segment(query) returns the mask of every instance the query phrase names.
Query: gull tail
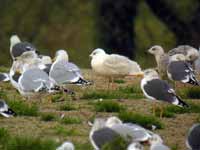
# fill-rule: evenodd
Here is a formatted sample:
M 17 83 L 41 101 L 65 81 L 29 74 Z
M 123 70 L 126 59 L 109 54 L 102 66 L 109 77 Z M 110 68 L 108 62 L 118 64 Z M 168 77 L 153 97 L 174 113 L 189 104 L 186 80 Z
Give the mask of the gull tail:
M 0 81 L 6 82 L 10 80 L 9 74 L 7 73 L 0 73 Z
M 176 97 L 178 100 L 178 104 L 177 105 L 181 107 L 188 108 L 190 107 L 187 103 L 182 100 L 181 101 L 181 97 L 180 99 L 177 95 Z
M 197 86 L 200 86 L 200 85 L 199 81 L 195 78 L 192 79 L 191 77 L 187 83 Z
M 85 80 L 81 78 L 79 78 L 78 81 L 72 83 L 72 84 L 79 85 L 92 85 L 93 83 L 93 82 Z
M 5 111 L 1 112 L 1 116 L 2 114 L 3 116 L 8 118 L 9 117 L 15 116 L 16 114 L 13 110 L 9 108 L 7 111 Z

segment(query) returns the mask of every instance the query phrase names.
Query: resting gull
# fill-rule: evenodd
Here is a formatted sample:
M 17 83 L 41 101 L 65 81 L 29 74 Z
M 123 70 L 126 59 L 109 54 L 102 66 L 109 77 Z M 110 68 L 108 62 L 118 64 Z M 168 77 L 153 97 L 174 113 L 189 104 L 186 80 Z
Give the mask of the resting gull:
M 66 141 L 68 142 L 65 142 L 60 146 L 55 150 L 75 150 L 73 143 Z
M 64 50 L 58 50 L 56 53 L 55 61 L 52 65 L 50 70 L 49 75 L 52 80 L 54 80 L 57 85 L 69 84 L 82 85 L 89 85 L 92 83 L 90 82 L 85 80 L 82 75 L 80 70 L 77 65 L 73 64 L 75 63 L 68 62 L 68 55 L 66 51 Z
M 91 66 L 94 72 L 98 74 L 103 76 L 108 77 L 109 81 L 111 80 L 112 84 L 113 82 L 113 78 L 116 77 L 120 77 L 136 75 L 140 75 L 141 73 L 141 69 L 138 63 L 131 60 L 124 56 L 119 55 L 115 54 L 106 54 L 106 53 L 103 49 L 97 48 L 90 54 L 90 57 L 92 57 L 91 64 Z
M 189 65 L 189 63 L 185 61 L 185 59 L 184 55 L 180 54 L 177 54 L 170 57 L 170 62 L 168 66 L 167 73 L 169 78 L 174 81 L 179 81 L 183 83 L 186 83 L 194 85 L 200 85 L 198 80 L 196 79 L 193 68 L 192 67 L 190 63 Z
M 10 108 L 8 106 L 4 100 L 0 99 L 0 114 L 3 116 L 9 118 L 7 117 L 11 117 L 15 115 L 17 114 Z
M 195 124 L 190 128 L 186 142 L 187 147 L 191 150 L 199 150 L 200 148 L 200 124 Z
M 166 81 L 160 79 L 158 73 L 153 69 L 148 69 L 144 71 L 144 77 L 141 82 L 141 88 L 144 94 L 148 99 L 153 100 L 162 101 L 170 103 L 174 105 L 176 105 L 182 107 L 188 107 L 188 105 L 177 96 L 175 92 Z M 162 117 L 163 110 L 161 110 L 160 117 Z M 153 109 L 153 113 L 155 114 L 155 109 Z
M 181 45 L 173 49 L 168 52 L 169 56 L 172 56 L 176 54 L 183 54 L 185 56 L 186 60 L 187 61 L 192 63 L 192 65 L 194 61 L 199 58 L 199 53 L 197 49 L 191 46 L 187 45 Z
M 166 75 L 167 67 L 169 63 L 169 58 L 168 54 L 165 53 L 163 48 L 160 46 L 156 45 L 152 47 L 148 50 L 149 53 L 155 56 L 156 64 L 157 62 L 157 67 L 159 72 L 162 77 Z

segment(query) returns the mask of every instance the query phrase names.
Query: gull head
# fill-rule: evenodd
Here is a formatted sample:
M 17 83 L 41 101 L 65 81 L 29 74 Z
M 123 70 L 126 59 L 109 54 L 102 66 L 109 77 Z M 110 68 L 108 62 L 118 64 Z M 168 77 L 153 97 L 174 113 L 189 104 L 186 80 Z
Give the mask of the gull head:
M 143 71 L 144 77 L 145 78 L 158 78 L 159 76 L 159 75 L 155 69 L 147 69 Z
M 185 61 L 186 59 L 186 57 L 182 54 L 176 54 L 170 57 L 170 61 Z
M 16 44 L 21 42 L 20 38 L 16 35 L 12 35 L 10 38 L 10 43 L 11 47 L 12 47 Z
M 101 55 L 105 55 L 106 54 L 104 50 L 100 48 L 98 48 L 94 50 L 93 51 L 89 56 L 93 58 L 94 57 Z
M 164 51 L 162 47 L 158 45 L 156 45 L 152 47 L 147 51 L 151 54 L 154 55 L 160 55 L 164 54 Z
M 152 137 L 149 138 L 149 142 L 152 146 L 152 144 L 156 144 L 163 143 L 163 142 L 162 138 L 158 135 L 157 134 L 153 134 Z
M 91 131 L 92 132 L 96 131 L 105 127 L 105 119 L 101 118 L 96 118 L 94 121 Z
M 143 150 L 143 147 L 140 143 L 135 142 L 131 143 L 128 147 L 127 150 Z
M 43 64 L 51 64 L 52 62 L 52 60 L 50 56 L 45 56 L 41 55 L 40 57 Z
M 57 61 L 63 60 L 68 61 L 69 59 L 68 54 L 66 50 L 61 49 L 61 50 L 56 51 L 55 57 L 54 60 Z
M 106 127 L 112 127 L 114 125 L 118 124 L 122 124 L 122 122 L 118 117 L 112 116 L 114 117 L 109 117 L 106 122 L 106 124 L 105 122 Z
M 70 142 L 64 142 L 61 146 L 56 149 L 57 150 L 75 150 L 74 145 Z
M 194 48 L 192 48 L 192 49 L 188 51 L 186 57 L 185 57 L 187 61 L 192 61 L 192 62 L 199 58 L 200 54 L 199 54 L 198 50 L 197 50 Z

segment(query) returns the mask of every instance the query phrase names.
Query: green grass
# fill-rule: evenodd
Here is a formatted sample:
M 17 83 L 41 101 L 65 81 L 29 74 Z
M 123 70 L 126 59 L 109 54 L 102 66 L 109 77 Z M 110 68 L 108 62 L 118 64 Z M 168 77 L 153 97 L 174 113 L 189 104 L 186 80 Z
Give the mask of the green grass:
M 78 124 L 82 123 L 82 120 L 80 118 L 76 117 L 64 117 L 63 119 L 62 117 L 61 123 L 66 124 Z
M 2 145 L 4 143 L 8 140 L 9 136 L 8 130 L 4 128 L 0 128 L 0 146 L 2 142 Z
M 42 113 L 40 117 L 41 120 L 44 121 L 56 121 L 57 119 L 56 115 L 52 113 Z
M 189 99 L 200 99 L 200 88 L 198 87 L 186 87 L 188 88 L 183 88 L 179 90 L 178 89 L 178 93 L 182 98 Z
M 29 104 L 23 101 L 17 100 L 11 100 L 7 101 L 10 107 L 11 108 L 15 111 L 17 115 L 22 116 L 37 116 L 38 114 L 38 110 L 39 112 L 38 106 L 35 104 Z
M 193 113 L 200 113 L 200 105 L 195 104 L 191 102 L 188 103 L 189 102 L 187 102 L 189 106 L 191 107 L 187 108 L 184 108 L 172 105 L 169 105 L 163 108 L 164 112 L 163 113 L 163 117 L 169 118 L 177 116 L 175 115 L 178 114 Z M 160 112 L 160 110 L 157 110 L 156 112 L 156 116 L 159 116 Z
M 119 118 L 124 122 L 129 122 L 138 124 L 146 128 L 151 129 L 153 124 L 155 126 L 156 126 L 157 129 L 162 129 L 164 128 L 164 124 L 157 118 L 153 116 L 149 115 L 144 115 L 137 113 L 130 112 L 124 111 L 123 111 L 119 113 Z
M 128 144 L 123 138 L 119 137 L 116 138 L 112 141 L 108 143 L 105 144 L 102 148 L 102 150 L 126 150 L 128 145 Z
M 69 136 L 77 136 L 81 134 L 75 129 L 69 129 L 61 125 L 59 125 L 55 127 L 55 133 L 59 135 L 66 136 L 64 137 Z
M 63 111 L 67 111 L 76 110 L 76 106 L 75 108 L 72 104 L 66 103 L 68 104 L 63 104 L 59 106 L 59 110 Z
M 92 143 L 88 142 L 86 143 L 80 143 L 82 144 L 78 143 L 78 144 L 75 143 L 76 150 L 93 150 L 94 149 L 91 144 Z
M 109 100 L 105 100 L 103 101 L 99 101 L 95 103 L 94 104 L 94 108 L 96 112 L 119 112 L 125 109 L 124 108 L 124 107 L 118 103 L 114 101 Z
M 139 99 L 144 97 L 142 93 L 142 92 L 138 86 L 133 86 L 135 87 L 123 87 L 122 89 L 122 87 L 116 90 L 110 91 L 101 90 L 97 91 L 89 91 L 85 92 L 81 98 L 84 99 L 101 99 L 99 98 L 106 99 L 118 99 L 122 98 L 127 99 Z
M 45 139 L 41 139 L 37 137 L 27 136 L 11 136 L 7 130 L 3 128 L 0 128 L 0 148 L 4 150 L 38 150 L 55 150 L 58 144 L 51 140 Z
M 116 79 L 115 78 L 114 83 L 121 84 L 127 83 L 123 80 L 121 79 Z
M 55 150 L 57 146 L 57 145 L 54 141 L 50 140 L 43 140 L 39 138 L 33 137 L 28 136 L 30 137 L 17 136 L 19 137 L 14 137 L 10 138 L 5 146 L 4 146 L 6 150 L 23 150 L 21 149 L 26 150 Z

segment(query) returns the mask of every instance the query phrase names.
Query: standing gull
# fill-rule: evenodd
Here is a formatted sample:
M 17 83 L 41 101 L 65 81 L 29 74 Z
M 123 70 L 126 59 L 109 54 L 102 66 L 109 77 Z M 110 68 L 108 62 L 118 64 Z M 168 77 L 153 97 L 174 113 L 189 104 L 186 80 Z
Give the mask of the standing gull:
M 113 78 L 116 77 L 121 77 L 135 75 L 140 75 L 141 73 L 141 69 L 139 65 L 135 62 L 127 58 L 127 57 L 115 54 L 106 54 L 106 53 L 103 49 L 97 48 L 90 54 L 90 57 L 92 57 L 91 64 L 91 66 L 94 72 L 98 74 L 110 78 L 108 79 L 112 81 L 113 84 Z
M 200 148 L 200 124 L 196 124 L 194 125 L 190 128 L 186 142 L 186 144 L 189 149 L 190 150 L 199 150 Z
M 178 81 L 183 82 L 181 83 L 186 83 L 194 85 L 200 85 L 198 80 L 196 79 L 193 68 L 192 67 L 190 63 L 189 65 L 189 63 L 185 61 L 185 59 L 184 55 L 180 54 L 177 54 L 170 57 L 170 62 L 168 66 L 167 72 L 168 76 L 171 80 Z
M 151 54 L 154 55 L 156 60 L 157 66 L 159 72 L 162 77 L 166 75 L 167 67 L 169 63 L 169 58 L 168 54 L 165 53 L 163 48 L 160 46 L 156 45 L 152 47 L 147 51 Z
M 148 69 L 144 71 L 144 77 L 141 82 L 141 88 L 144 94 L 147 98 L 151 100 L 155 100 L 167 102 L 172 104 L 175 105 L 182 107 L 188 107 L 188 105 L 177 96 L 175 92 L 169 85 L 166 81 L 160 79 L 158 73 L 153 69 Z M 161 110 L 160 117 L 162 117 L 163 110 Z M 155 109 L 154 107 L 153 112 L 155 115 Z
M 79 68 L 74 63 L 68 62 L 68 55 L 66 51 L 64 50 L 58 50 L 56 53 L 55 61 L 52 65 L 49 74 L 50 78 L 58 85 L 68 84 L 83 85 L 89 85 L 92 84 L 88 81 L 84 80 L 84 79 Z
M 181 45 L 173 49 L 168 52 L 169 56 L 172 56 L 176 54 L 183 54 L 185 56 L 186 60 L 187 61 L 192 63 L 193 65 L 193 62 L 199 58 L 199 53 L 197 49 L 191 46 L 187 45 Z
M 17 114 L 10 108 L 8 106 L 4 100 L 0 99 L 0 114 L 3 116 L 9 118 L 7 117 L 11 117 L 15 115 Z

